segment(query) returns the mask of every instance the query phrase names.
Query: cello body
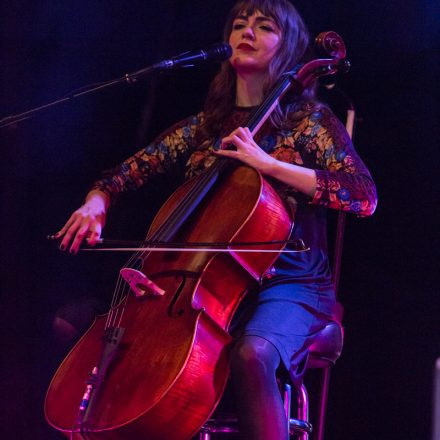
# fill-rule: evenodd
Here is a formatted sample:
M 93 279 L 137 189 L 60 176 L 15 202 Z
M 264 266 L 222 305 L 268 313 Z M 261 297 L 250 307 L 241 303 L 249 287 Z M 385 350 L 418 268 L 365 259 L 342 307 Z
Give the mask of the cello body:
M 190 252 L 155 252 L 142 257 L 142 272 L 166 293 L 162 296 L 147 295 L 136 298 L 132 293 L 126 300 L 121 325 L 124 329 L 122 340 L 103 382 L 98 389 L 85 426 L 78 428 L 76 419 L 88 376 L 97 363 L 101 350 L 101 337 L 104 331 L 105 317 L 98 317 L 93 325 L 74 347 L 58 369 L 49 387 L 45 403 L 45 415 L 51 425 L 72 439 L 114 439 L 185 440 L 191 438 L 207 420 L 219 401 L 229 375 L 228 355 L 231 339 L 227 331 L 233 315 L 245 293 L 255 285 L 272 265 L 279 253 L 241 253 L 234 250 L 233 242 L 288 240 L 293 224 L 292 215 L 274 190 L 256 170 L 245 166 L 229 168 L 178 232 L 177 240 L 191 242 L 229 242 L 231 251 L 226 253 Z M 147 238 L 153 235 L 175 210 L 175 206 L 196 183 L 196 178 L 187 182 L 172 195 L 158 213 L 150 228 Z M 276 249 L 276 245 L 270 244 L 265 249 Z

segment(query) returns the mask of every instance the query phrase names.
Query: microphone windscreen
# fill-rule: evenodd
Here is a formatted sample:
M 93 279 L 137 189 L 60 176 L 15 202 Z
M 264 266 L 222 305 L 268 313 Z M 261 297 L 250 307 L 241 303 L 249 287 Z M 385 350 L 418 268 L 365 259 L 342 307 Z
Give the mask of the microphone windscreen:
M 226 60 L 230 58 L 232 54 L 232 49 L 230 45 L 226 43 L 219 43 L 210 47 L 207 51 L 208 59 L 214 60 L 217 61 L 222 61 Z

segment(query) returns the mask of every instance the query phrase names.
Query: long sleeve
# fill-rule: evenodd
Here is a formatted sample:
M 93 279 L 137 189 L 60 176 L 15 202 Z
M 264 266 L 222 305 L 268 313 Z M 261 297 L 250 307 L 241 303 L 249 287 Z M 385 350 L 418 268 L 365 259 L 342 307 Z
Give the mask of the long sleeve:
M 259 143 L 262 148 L 278 160 L 314 170 L 317 178 L 317 186 L 313 197 L 304 194 L 293 187 L 278 181 L 273 181 L 280 194 L 295 207 L 295 225 L 290 238 L 303 240 L 310 250 L 302 253 L 284 253 L 275 261 L 271 282 L 304 282 L 329 287 L 331 293 L 332 283 L 330 266 L 328 262 L 326 208 L 330 208 L 354 213 L 359 216 L 368 216 L 374 212 L 377 202 L 375 185 L 368 170 L 355 151 L 345 128 L 329 109 L 320 104 L 304 106 L 302 114 L 292 114 L 292 128 L 283 129 L 275 136 L 270 134 L 263 137 Z M 323 299 L 319 296 L 318 302 Z
M 154 175 L 169 173 L 178 169 L 178 165 L 183 163 L 189 155 L 191 150 L 196 129 L 200 122 L 200 117 L 196 116 L 192 116 L 174 125 L 157 137 L 154 141 L 114 168 L 103 172 L 101 178 L 93 183 L 91 189 L 97 189 L 104 192 L 109 196 L 112 203 L 120 193 L 129 190 L 137 189 L 143 185 Z
M 315 194 L 310 203 L 354 213 L 360 216 L 368 216 L 374 213 L 377 203 L 377 198 L 375 185 L 367 168 L 355 151 L 351 141 L 344 127 L 328 108 L 322 107 L 305 118 L 300 124 L 294 136 L 295 147 L 302 151 L 304 160 L 304 165 L 314 167 L 317 178 L 317 185 Z M 312 157 L 315 164 L 310 163 Z

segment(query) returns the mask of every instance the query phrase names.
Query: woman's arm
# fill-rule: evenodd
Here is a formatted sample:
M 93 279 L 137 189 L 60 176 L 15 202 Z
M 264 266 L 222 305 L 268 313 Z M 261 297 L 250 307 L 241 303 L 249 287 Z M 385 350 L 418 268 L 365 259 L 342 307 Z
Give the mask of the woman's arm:
M 194 133 L 199 121 L 198 117 L 192 117 L 176 124 L 156 138 L 154 142 L 145 147 L 116 167 L 103 173 L 101 178 L 95 181 L 86 197 L 85 203 L 73 213 L 61 230 L 55 236 L 62 239 L 60 246 L 61 251 L 69 248 L 71 253 L 77 253 L 83 240 L 87 239 L 89 245 L 95 245 L 100 237 L 105 224 L 107 211 L 121 193 L 141 187 L 154 175 L 170 172 L 174 168 L 180 157 L 184 157 L 191 144 Z
M 222 148 L 226 147 L 232 143 L 237 149 L 236 151 L 226 150 L 219 150 L 216 154 L 227 157 L 238 159 L 259 171 L 263 174 L 270 176 L 284 183 L 309 196 L 313 196 L 316 189 L 316 174 L 314 170 L 285 162 L 279 160 L 263 151 L 255 142 L 248 128 L 239 127 L 228 136 L 222 139 Z
M 253 167 L 262 173 L 272 177 L 311 197 L 311 203 L 355 213 L 361 216 L 367 216 L 373 213 L 377 203 L 376 188 L 368 170 L 357 154 L 345 129 L 329 109 L 324 107 L 308 116 L 298 124 L 299 129 L 292 132 L 290 136 L 283 140 L 283 147 L 274 150 L 270 155 L 263 151 L 254 141 L 249 129 L 240 127 L 223 139 L 222 146 L 226 147 L 230 144 L 234 144 L 238 151 L 222 150 L 215 154 L 237 159 Z M 293 157 L 308 157 L 308 163 L 313 162 L 313 168 L 298 165 L 290 162 Z

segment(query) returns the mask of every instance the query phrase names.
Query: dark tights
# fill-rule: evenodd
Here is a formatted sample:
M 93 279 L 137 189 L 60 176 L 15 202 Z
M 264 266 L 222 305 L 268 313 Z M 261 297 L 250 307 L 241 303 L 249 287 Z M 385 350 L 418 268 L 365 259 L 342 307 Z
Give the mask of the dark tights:
M 284 440 L 288 438 L 287 427 L 287 422 L 281 397 L 276 380 L 276 370 L 280 362 L 280 356 L 273 344 L 258 336 L 244 336 L 237 341 L 232 351 L 231 362 L 231 374 L 237 406 L 240 428 L 240 438 L 251 440 Z

